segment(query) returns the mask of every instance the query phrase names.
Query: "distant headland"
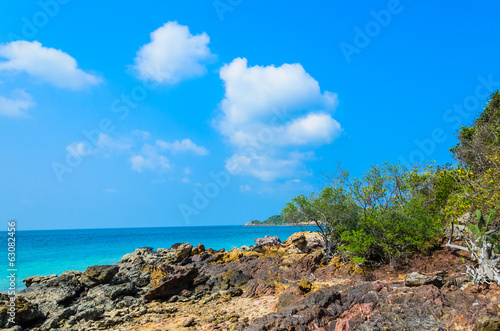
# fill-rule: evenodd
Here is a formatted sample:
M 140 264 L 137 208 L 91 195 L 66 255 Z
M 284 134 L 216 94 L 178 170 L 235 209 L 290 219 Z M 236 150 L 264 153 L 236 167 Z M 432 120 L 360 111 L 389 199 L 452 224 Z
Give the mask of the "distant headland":
M 315 226 L 314 222 L 292 222 L 287 220 L 287 219 L 280 215 L 274 215 L 265 220 L 266 221 L 253 220 L 244 224 L 244 226 Z

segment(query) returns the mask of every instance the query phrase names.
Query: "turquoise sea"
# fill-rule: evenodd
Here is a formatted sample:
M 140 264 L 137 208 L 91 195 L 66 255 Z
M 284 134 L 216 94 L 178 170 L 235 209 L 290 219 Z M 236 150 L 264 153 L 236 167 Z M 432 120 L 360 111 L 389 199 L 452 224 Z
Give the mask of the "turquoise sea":
M 176 243 L 188 242 L 195 246 L 199 243 L 203 243 L 207 248 L 230 250 L 235 247 L 254 245 L 254 238 L 262 237 L 266 235 L 277 236 L 283 241 L 296 232 L 301 231 L 301 227 L 275 226 L 252 227 L 234 226 L 211 226 L 209 227 L 180 227 L 146 228 L 99 229 L 65 230 L 21 231 L 16 232 L 16 248 L 17 290 L 24 288 L 23 279 L 30 276 L 39 275 L 59 274 L 67 270 L 79 270 L 83 271 L 89 266 L 103 264 L 113 264 L 119 261 L 123 255 L 132 252 L 139 247 L 167 248 Z M 1 245 L 5 253 L 0 264 L 4 274 L 0 279 L 0 291 L 6 291 L 8 287 L 7 232 L 1 232 Z

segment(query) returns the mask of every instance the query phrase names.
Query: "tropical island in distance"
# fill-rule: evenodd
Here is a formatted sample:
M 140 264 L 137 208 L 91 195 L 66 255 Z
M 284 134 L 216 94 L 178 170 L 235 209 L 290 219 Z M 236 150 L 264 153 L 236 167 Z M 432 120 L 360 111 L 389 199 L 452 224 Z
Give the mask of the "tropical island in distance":
M 302 226 L 315 225 L 314 222 L 296 222 L 289 220 L 285 218 L 281 215 L 274 215 L 265 220 L 266 221 L 253 220 L 249 222 L 245 223 L 244 227 L 245 226 Z

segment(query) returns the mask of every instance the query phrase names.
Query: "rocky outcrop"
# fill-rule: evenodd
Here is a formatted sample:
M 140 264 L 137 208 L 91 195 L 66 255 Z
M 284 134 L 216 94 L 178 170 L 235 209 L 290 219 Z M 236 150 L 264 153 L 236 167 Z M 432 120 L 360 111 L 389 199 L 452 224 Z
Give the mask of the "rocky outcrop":
M 413 272 L 411 273 L 405 277 L 404 282 L 406 286 L 412 287 L 425 285 L 432 284 L 439 286 L 442 284 L 442 278 L 437 275 L 423 275 L 417 272 Z
M 33 325 L 37 322 L 43 320 L 44 316 L 42 312 L 38 310 L 36 306 L 22 298 L 18 298 L 12 303 L 7 295 L 0 293 L 0 325 L 3 327 L 12 327 L 16 325 L 10 323 L 9 324 L 9 319 L 12 305 L 15 307 L 15 318 L 16 324 L 24 328 L 26 328 Z
M 167 249 L 144 247 L 124 256 L 116 265 L 91 266 L 85 271 L 67 271 L 60 275 L 30 277 L 24 280 L 27 288 L 19 293 L 16 303 L 18 311 L 18 330 L 29 329 L 34 331 L 55 330 L 164 330 L 385 330 L 497 330 L 500 316 L 500 288 L 495 284 L 477 286 L 471 283 L 461 274 L 460 261 L 452 250 L 446 249 L 431 256 L 418 256 L 406 263 L 404 271 L 385 266 L 371 270 L 359 270 L 337 258 L 328 261 L 324 257 L 321 238 L 316 233 L 304 232 L 293 235 L 283 243 L 273 237 L 258 238 L 255 246 L 235 248 L 230 251 L 207 249 L 202 245 L 176 244 Z M 0 294 L 0 327 L 7 327 L 8 297 Z
M 149 300 L 164 298 L 168 298 L 190 287 L 198 274 L 197 269 L 191 266 L 178 266 L 162 264 L 158 266 L 150 266 L 149 271 L 151 275 L 151 282 L 152 288 L 144 297 Z
M 266 246 L 267 245 L 278 245 L 281 243 L 280 239 L 276 236 L 272 237 L 268 235 L 263 238 L 257 238 L 256 237 L 255 242 L 258 247 Z
M 85 272 L 85 276 L 86 276 L 92 280 L 99 284 L 104 284 L 109 282 L 116 274 L 119 270 L 119 267 L 115 265 L 98 265 L 96 266 L 88 267 Z

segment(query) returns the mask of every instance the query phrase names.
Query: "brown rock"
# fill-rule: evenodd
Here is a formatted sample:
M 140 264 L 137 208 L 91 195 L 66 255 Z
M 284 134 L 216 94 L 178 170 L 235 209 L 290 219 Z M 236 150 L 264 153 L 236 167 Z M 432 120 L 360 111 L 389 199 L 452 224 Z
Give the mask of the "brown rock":
M 174 258 L 176 262 L 179 262 L 190 256 L 192 251 L 193 247 L 191 244 L 187 243 L 183 243 L 178 246 L 175 253 Z
M 91 279 L 97 282 L 102 284 L 107 283 L 110 281 L 119 270 L 119 267 L 116 265 L 95 265 L 97 266 L 92 266 L 87 268 L 85 272 L 85 275 Z
M 34 322 L 44 319 L 44 315 L 33 305 L 29 302 L 22 298 L 16 298 L 16 300 L 12 302 L 15 306 L 15 318 L 16 324 L 21 326 L 26 327 Z M 9 303 L 10 305 L 10 298 L 6 296 L 6 304 L 0 307 L 0 327 L 6 327 L 13 326 L 13 324 L 8 323 L 8 313 L 10 310 Z
M 151 274 L 151 284 L 153 288 L 144 296 L 146 300 L 151 300 L 159 298 L 166 298 L 174 295 L 191 286 L 198 274 L 197 269 L 191 266 L 177 266 L 165 264 L 161 264 L 158 266 L 150 266 L 149 270 Z
M 434 276 L 423 275 L 417 272 L 412 272 L 412 273 L 406 276 L 404 280 L 406 286 L 413 287 L 431 284 L 438 285 L 439 281 L 437 276 L 433 275 Z
M 256 280 L 251 280 L 248 282 L 248 286 L 244 294 L 244 297 L 252 298 L 256 298 L 261 296 L 272 295 L 275 293 L 275 289 L 273 284 L 268 284 L 260 282 Z
M 204 252 L 205 252 L 205 248 L 203 244 L 201 243 L 199 243 L 196 247 L 192 249 L 191 254 L 191 255 L 195 256 L 193 255 L 198 255 Z

